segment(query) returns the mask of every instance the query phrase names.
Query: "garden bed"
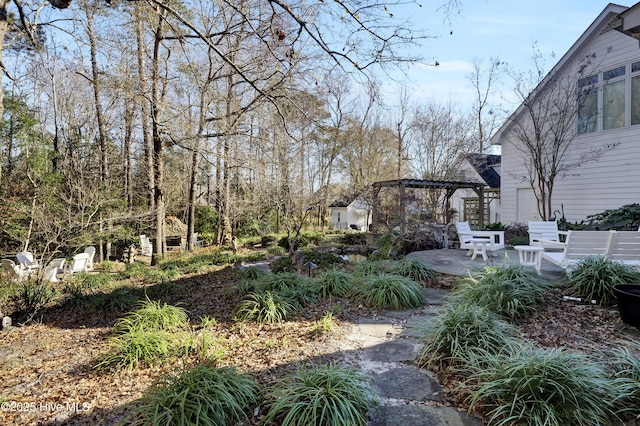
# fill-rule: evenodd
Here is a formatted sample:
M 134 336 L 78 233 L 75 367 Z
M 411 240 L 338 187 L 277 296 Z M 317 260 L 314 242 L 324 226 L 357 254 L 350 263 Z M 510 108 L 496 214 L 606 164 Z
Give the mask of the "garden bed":
M 53 306 L 41 310 L 27 322 L 1 333 L 0 348 L 3 358 L 0 396 L 5 403 L 15 403 L 12 410 L 2 412 L 4 423 L 37 424 L 59 421 L 68 424 L 114 424 L 123 419 L 128 411 L 153 383 L 168 372 L 195 361 L 195 357 L 182 357 L 172 364 L 163 364 L 151 367 L 142 365 L 129 371 L 97 371 L 93 368 L 100 356 L 108 350 L 108 341 L 114 322 L 122 313 L 99 312 L 85 307 Z M 163 301 L 187 309 L 194 331 L 201 318 L 216 319 L 206 327 L 221 351 L 217 366 L 232 366 L 249 373 L 264 385 L 271 385 L 302 362 L 328 363 L 339 358 L 341 350 L 347 345 L 346 336 L 357 319 L 374 315 L 375 311 L 345 298 L 333 298 L 316 303 L 283 323 L 265 324 L 249 321 L 240 323 L 232 319 L 240 297 L 231 295 L 228 290 L 240 282 L 240 276 L 233 267 L 217 267 L 203 274 L 186 275 L 176 280 L 178 290 L 164 293 Z M 606 349 L 619 339 L 638 339 L 640 335 L 636 329 L 622 323 L 616 309 L 563 301 L 561 290 L 555 289 L 548 293 L 545 303 L 528 318 L 518 323 L 521 336 L 543 347 L 562 347 L 577 351 L 588 349 Z M 448 404 L 464 407 L 466 394 L 457 392 L 456 386 L 461 378 L 439 370 L 441 380 L 448 392 Z M 451 289 L 460 278 L 438 274 L 434 287 Z M 326 311 L 334 312 L 334 324 L 330 331 L 318 328 L 318 321 Z M 133 280 L 130 284 L 153 295 L 160 285 Z

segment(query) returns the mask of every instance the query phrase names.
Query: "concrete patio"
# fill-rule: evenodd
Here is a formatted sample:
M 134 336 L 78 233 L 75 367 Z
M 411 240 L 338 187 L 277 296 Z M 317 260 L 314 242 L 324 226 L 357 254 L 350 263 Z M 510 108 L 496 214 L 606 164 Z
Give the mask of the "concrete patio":
M 414 258 L 421 260 L 436 272 L 452 275 L 464 276 L 468 275 L 470 271 L 477 270 L 481 270 L 487 266 L 507 263 L 512 264 L 519 264 L 518 252 L 510 247 L 492 252 L 487 252 L 488 258 L 486 262 L 480 257 L 472 260 L 467 254 L 467 250 L 457 249 L 449 249 L 429 250 L 413 252 L 406 256 L 410 259 Z M 551 279 L 557 279 L 561 278 L 564 272 L 562 268 L 543 260 L 541 267 L 542 276 Z

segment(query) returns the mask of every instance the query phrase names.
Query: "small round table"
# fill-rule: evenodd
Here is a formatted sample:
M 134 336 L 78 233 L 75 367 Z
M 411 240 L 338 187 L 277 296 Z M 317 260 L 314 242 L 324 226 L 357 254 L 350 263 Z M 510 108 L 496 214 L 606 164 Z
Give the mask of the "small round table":
M 478 254 L 482 255 L 484 261 L 487 261 L 486 247 L 491 241 L 486 238 L 472 238 L 470 241 L 473 247 L 472 250 L 472 255 L 471 260 L 474 260 Z
M 541 266 L 542 254 L 544 250 L 543 248 L 538 246 L 522 245 L 517 245 L 513 248 L 518 251 L 520 264 L 526 266 L 533 266 L 538 274 L 539 276 L 541 273 Z

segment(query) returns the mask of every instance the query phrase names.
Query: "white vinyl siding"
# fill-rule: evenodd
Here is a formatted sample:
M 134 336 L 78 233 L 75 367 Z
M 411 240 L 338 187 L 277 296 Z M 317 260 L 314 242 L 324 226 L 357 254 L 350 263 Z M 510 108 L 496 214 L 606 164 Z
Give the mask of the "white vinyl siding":
M 583 119 L 576 124 L 580 131 L 571 144 L 568 161 L 582 164 L 555 179 L 551 212 L 564 210 L 565 218 L 571 222 L 587 221 L 587 216 L 632 203 L 640 203 L 640 121 L 640 67 L 634 70 L 633 64 L 640 62 L 640 49 L 636 40 L 614 30 L 601 33 L 599 29 L 586 37 L 583 46 L 576 50 L 573 61 L 567 63 L 567 68 L 572 68 L 571 74 L 578 77 L 577 70 L 587 57 L 593 57 L 598 69 L 587 71 L 583 77 L 615 69 L 624 65 L 626 69 L 626 76 L 613 76 L 607 82 L 599 78 L 598 93 L 601 109 L 597 112 L 598 118 L 597 129 L 608 129 L 594 132 L 593 123 Z M 504 136 L 508 132 L 504 131 L 499 135 L 502 146 L 502 177 L 501 181 L 502 221 L 506 224 L 523 221 L 526 216 L 522 191 L 520 194 L 520 209 L 518 205 L 519 192 L 528 188 L 527 175 L 520 152 Z M 581 162 L 581 158 L 596 150 L 604 150 L 597 161 Z M 622 82 L 626 96 L 624 108 L 620 105 L 621 85 L 617 82 Z M 604 98 L 612 101 L 606 108 L 601 105 Z M 615 84 L 610 87 L 605 90 L 606 84 Z M 589 85 L 584 85 L 585 90 L 590 89 Z

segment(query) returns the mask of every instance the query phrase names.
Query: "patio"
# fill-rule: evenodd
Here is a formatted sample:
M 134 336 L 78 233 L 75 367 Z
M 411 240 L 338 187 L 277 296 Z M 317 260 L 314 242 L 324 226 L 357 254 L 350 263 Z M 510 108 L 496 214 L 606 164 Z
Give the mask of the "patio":
M 504 263 L 519 264 L 518 252 L 511 248 L 506 248 L 488 253 L 489 260 L 486 262 L 479 258 L 472 260 L 470 256 L 466 256 L 467 250 L 457 249 L 447 249 L 429 250 L 413 252 L 407 255 L 407 258 L 415 258 L 422 261 L 435 271 L 441 273 L 460 276 L 467 276 L 471 270 L 480 270 L 489 265 L 495 265 Z M 563 274 L 564 270 L 557 266 L 543 260 L 541 268 L 542 276 L 551 280 L 560 278 Z

